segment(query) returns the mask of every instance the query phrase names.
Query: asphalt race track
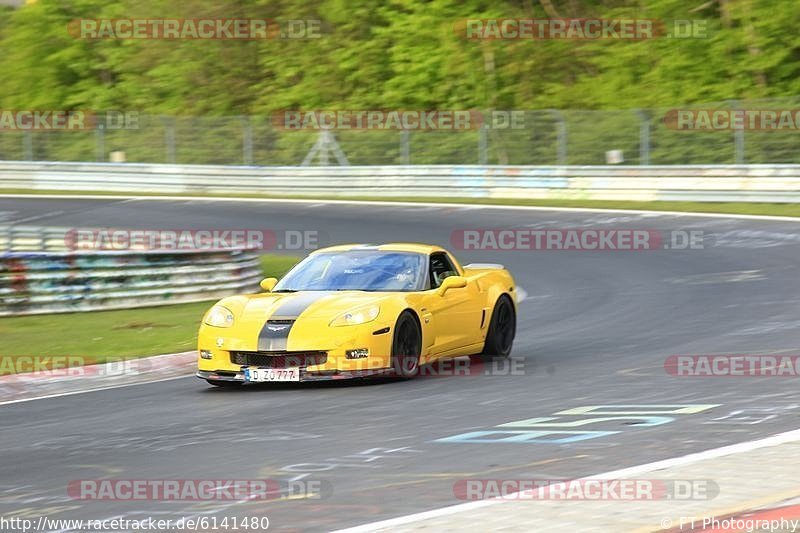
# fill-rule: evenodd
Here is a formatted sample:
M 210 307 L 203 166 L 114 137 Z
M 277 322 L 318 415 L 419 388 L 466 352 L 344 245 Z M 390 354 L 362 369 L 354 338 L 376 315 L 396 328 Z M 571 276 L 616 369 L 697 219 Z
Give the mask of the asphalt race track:
M 470 478 L 574 478 L 741 442 L 800 427 L 800 394 L 796 378 L 674 377 L 664 370 L 665 359 L 674 354 L 800 354 L 800 222 L 647 214 L 514 210 L 464 207 L 340 205 L 206 201 L 6 199 L 0 199 L 0 222 L 67 227 L 168 228 L 305 230 L 319 232 L 319 243 L 413 241 L 433 242 L 451 248 L 451 233 L 457 229 L 500 228 L 703 230 L 704 249 L 637 251 L 452 251 L 463 262 L 498 262 L 507 266 L 528 296 L 519 306 L 518 333 L 512 357 L 516 370 L 421 378 L 417 380 L 248 387 L 242 390 L 216 390 L 194 377 L 0 407 L 0 515 L 97 519 L 123 516 L 177 518 L 213 512 L 218 516 L 267 516 L 274 531 L 326 531 L 460 503 L 453 493 L 454 482 Z M 226 502 L 83 501 L 69 498 L 65 489 L 71 480 L 102 478 L 149 479 L 236 479 L 319 480 L 324 488 L 324 498 Z M 436 441 L 533 417 L 557 417 L 559 423 L 593 419 L 566 429 L 610 432 L 580 441 L 552 433 L 530 441 L 496 441 L 507 434 L 481 434 L 492 442 Z M 632 406 L 599 408 L 597 412 L 670 412 L 690 404 L 700 406 L 656 426 L 618 418 L 599 422 L 587 414 L 555 415 L 562 410 L 601 405 Z

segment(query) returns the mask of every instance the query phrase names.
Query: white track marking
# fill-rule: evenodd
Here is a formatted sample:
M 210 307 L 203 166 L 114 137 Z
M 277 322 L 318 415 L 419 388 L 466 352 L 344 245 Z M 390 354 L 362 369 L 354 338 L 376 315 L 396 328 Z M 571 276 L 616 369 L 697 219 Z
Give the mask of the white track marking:
M 3 224 L 18 225 L 25 223 L 52 217 L 63 215 L 64 211 L 59 210 L 43 214 L 31 216 L 14 220 L 3 221 Z
M 736 454 L 749 452 L 758 449 L 793 442 L 800 441 L 800 428 L 761 439 L 735 444 L 677 457 L 584 477 L 576 481 L 583 481 L 591 479 L 616 479 L 644 474 L 663 469 L 686 465 Z M 334 533 L 364 533 L 408 524 L 477 509 L 488 506 L 496 505 L 515 500 L 514 495 L 520 495 L 522 491 L 504 496 L 506 499 L 490 499 L 454 505 L 358 526 L 335 531 Z M 546 491 L 547 487 L 537 489 L 541 492 Z
M 418 207 L 424 206 L 450 208 L 492 209 L 533 211 L 580 212 L 635 214 L 651 216 L 671 216 L 764 220 L 796 222 L 800 217 L 738 214 L 690 212 L 646 210 L 612 209 L 594 208 L 533 206 L 478 204 L 424 202 L 340 200 L 264 198 L 197 196 L 155 196 L 109 195 L 23 194 L 0 194 L 0 198 L 64 199 L 83 200 L 83 199 L 100 200 L 166 201 L 240 202 L 271 203 L 299 203 L 325 206 L 330 205 L 356 205 L 379 206 Z

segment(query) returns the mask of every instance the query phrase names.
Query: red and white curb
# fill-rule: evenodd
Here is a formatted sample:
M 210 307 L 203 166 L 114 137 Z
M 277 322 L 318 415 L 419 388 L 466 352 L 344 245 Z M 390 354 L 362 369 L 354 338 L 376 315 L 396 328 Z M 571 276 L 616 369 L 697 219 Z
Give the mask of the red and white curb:
M 493 512 L 498 523 L 514 523 L 514 516 L 504 509 L 504 504 L 520 499 L 525 499 L 525 494 L 532 491 L 520 491 L 501 498 L 493 498 L 457 504 L 338 530 L 332 533 L 372 533 L 404 527 L 404 529 L 435 530 L 435 527 L 426 527 L 425 521 L 449 516 L 454 518 L 453 525 L 447 530 L 460 530 L 467 520 L 459 519 L 459 515 L 487 507 L 496 506 Z M 721 447 L 621 469 L 580 478 L 576 481 L 585 481 L 593 479 L 617 479 L 636 476 L 657 471 L 692 465 L 714 459 L 740 454 L 746 454 L 751 451 L 800 441 L 800 428 L 764 438 Z M 538 491 L 538 499 L 543 499 L 548 486 L 532 490 Z M 780 508 L 784 516 L 789 515 L 788 508 Z M 682 531 L 689 531 L 688 527 Z M 774 513 L 769 516 L 774 518 Z
M 120 358 L 120 360 L 100 364 L 81 366 L 65 369 L 0 376 L 0 405 L 10 404 L 106 389 L 180 378 L 193 375 L 197 362 L 197 351 L 176 353 L 139 358 Z

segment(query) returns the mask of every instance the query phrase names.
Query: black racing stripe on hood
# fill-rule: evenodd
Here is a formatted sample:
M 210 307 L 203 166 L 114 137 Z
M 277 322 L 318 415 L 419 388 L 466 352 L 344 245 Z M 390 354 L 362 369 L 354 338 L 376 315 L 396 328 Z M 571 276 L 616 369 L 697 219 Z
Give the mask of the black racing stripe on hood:
M 325 291 L 312 291 L 308 292 L 297 293 L 289 298 L 285 298 L 270 318 L 270 320 L 291 319 L 295 319 L 312 304 L 321 299 L 331 294 Z
M 258 341 L 258 351 L 287 351 L 287 343 L 289 334 L 298 316 L 314 303 L 330 293 L 315 291 L 313 292 L 299 293 L 285 299 L 265 323 L 259 334 Z

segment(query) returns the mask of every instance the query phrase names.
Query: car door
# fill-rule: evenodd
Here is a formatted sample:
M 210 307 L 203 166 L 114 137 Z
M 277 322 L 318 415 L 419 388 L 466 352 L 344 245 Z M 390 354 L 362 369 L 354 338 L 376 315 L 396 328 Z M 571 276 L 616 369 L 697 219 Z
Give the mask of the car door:
M 481 307 L 477 284 L 469 281 L 465 287 L 449 289 L 444 295 L 439 295 L 438 290 L 444 280 L 450 276 L 460 274 L 446 253 L 436 252 L 429 256 L 428 285 L 422 311 L 423 320 L 427 320 L 433 331 L 432 340 L 432 356 L 456 350 L 477 342 L 480 336 Z

